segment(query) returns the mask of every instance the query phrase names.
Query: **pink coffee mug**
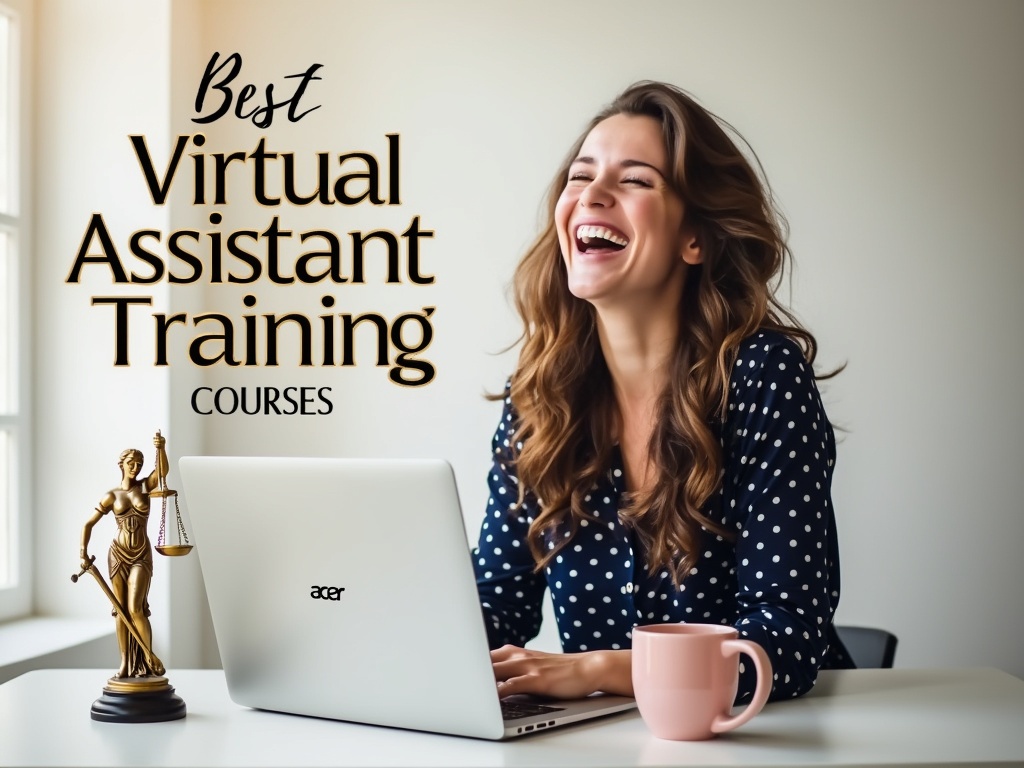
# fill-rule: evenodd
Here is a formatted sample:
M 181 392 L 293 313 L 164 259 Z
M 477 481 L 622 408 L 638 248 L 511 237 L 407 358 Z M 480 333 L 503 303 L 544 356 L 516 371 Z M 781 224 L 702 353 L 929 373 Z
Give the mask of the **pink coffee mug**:
M 704 740 L 742 725 L 755 716 L 767 701 L 772 685 L 772 668 L 767 654 L 761 646 L 749 640 L 740 640 L 736 629 L 728 626 L 701 624 L 657 624 L 634 628 L 632 642 L 632 683 L 641 717 L 656 737 L 673 740 Z M 730 717 L 730 711 L 737 693 L 739 670 L 739 656 L 741 652 L 753 659 L 757 675 L 757 682 L 752 701 L 740 714 Z

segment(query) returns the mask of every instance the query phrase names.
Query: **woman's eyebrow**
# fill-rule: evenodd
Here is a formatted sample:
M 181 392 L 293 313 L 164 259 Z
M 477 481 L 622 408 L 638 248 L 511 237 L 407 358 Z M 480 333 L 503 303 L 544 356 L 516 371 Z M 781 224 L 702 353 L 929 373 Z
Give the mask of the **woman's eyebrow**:
M 659 168 L 649 163 L 640 160 L 632 159 L 624 159 L 617 164 L 622 168 L 629 167 L 644 167 L 652 170 L 664 179 L 665 175 Z M 586 156 L 579 156 L 572 161 L 573 166 L 578 163 L 589 165 L 595 165 L 596 161 L 592 157 Z

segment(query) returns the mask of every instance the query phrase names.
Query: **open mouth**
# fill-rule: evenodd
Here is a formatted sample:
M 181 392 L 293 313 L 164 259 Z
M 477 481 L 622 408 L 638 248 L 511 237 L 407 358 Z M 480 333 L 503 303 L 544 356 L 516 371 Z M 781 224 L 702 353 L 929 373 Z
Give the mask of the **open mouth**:
M 624 236 L 606 227 L 591 225 L 582 225 L 576 228 L 575 239 L 578 251 L 585 254 L 599 252 L 614 252 L 622 250 L 630 242 Z

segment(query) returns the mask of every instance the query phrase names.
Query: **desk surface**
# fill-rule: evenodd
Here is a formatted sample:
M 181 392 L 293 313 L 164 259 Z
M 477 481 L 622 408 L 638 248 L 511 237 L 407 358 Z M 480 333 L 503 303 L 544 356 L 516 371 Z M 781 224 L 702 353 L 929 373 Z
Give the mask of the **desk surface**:
M 187 704 L 189 716 L 177 722 L 137 725 L 97 723 L 89 718 L 90 703 L 99 695 L 108 673 L 103 670 L 45 670 L 28 673 L 0 686 L 0 766 L 501 766 L 875 766 L 886 765 L 941 766 L 1024 765 L 1024 681 L 994 669 L 942 669 L 938 670 L 864 670 L 821 673 L 815 691 L 801 699 L 768 705 L 760 716 L 734 732 L 709 742 L 668 742 L 651 736 L 635 711 L 502 743 L 498 743 L 263 712 L 240 707 L 229 701 L 222 671 L 171 670 L 169 678 Z

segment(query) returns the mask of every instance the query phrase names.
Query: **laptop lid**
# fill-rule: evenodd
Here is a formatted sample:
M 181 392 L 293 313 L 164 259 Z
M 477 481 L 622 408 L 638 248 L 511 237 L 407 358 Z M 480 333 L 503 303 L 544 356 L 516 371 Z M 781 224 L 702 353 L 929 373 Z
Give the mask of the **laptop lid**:
M 366 723 L 494 739 L 525 732 L 527 724 L 555 725 L 554 716 L 508 725 L 503 723 L 453 471 L 443 460 L 216 457 L 182 457 L 178 463 L 231 700 L 244 706 Z M 581 709 L 558 704 L 559 721 L 581 719 Z M 592 717 L 609 708 L 588 700 L 581 707 Z

